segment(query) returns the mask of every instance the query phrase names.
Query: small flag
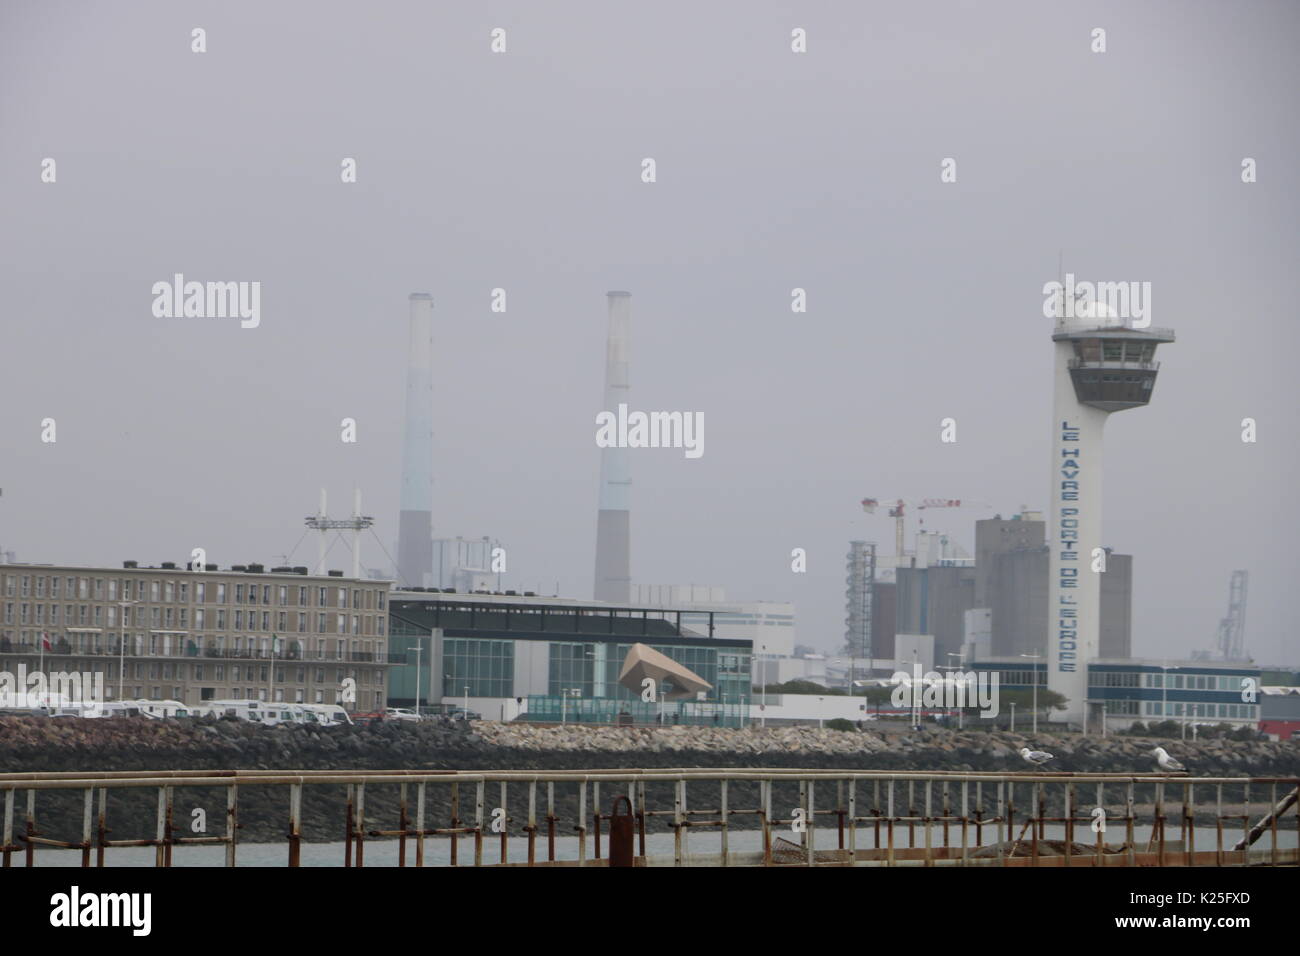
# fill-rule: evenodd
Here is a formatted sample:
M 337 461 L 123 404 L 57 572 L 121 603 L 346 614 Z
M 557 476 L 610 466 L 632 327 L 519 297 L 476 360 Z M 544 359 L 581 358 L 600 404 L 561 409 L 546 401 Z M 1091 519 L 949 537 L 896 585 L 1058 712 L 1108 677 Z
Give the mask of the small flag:
M 47 632 L 42 632 L 42 644 L 45 650 L 52 651 L 52 646 L 48 638 Z
M 272 650 L 273 654 L 278 653 L 279 649 L 279 642 L 278 635 L 273 634 L 272 643 Z

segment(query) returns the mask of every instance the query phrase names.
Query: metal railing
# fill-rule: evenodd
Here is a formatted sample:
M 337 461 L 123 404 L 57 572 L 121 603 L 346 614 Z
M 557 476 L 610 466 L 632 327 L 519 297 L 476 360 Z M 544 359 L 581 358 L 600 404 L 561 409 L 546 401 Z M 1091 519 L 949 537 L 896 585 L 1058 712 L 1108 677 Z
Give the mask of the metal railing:
M 287 864 L 298 867 L 303 854 L 303 788 L 342 789 L 343 866 L 363 866 L 368 839 L 397 842 L 397 866 L 406 866 L 413 845 L 415 866 L 424 866 L 430 841 L 445 840 L 449 865 L 608 865 L 602 853 L 603 798 L 629 797 L 635 821 L 636 865 L 1075 866 L 1160 866 L 1297 865 L 1300 849 L 1280 846 L 1279 833 L 1300 830 L 1297 778 L 1192 777 L 1175 774 L 899 772 L 792 770 L 631 769 L 602 771 L 193 771 L 0 774 L 3 799 L 2 864 L 8 868 L 17 853 L 32 867 L 38 848 L 80 850 L 82 866 L 104 866 L 109 848 L 154 847 L 156 866 L 171 866 L 176 846 L 223 845 L 227 867 L 237 865 L 240 794 L 285 787 Z M 107 798 L 110 791 L 156 790 L 156 823 L 152 835 L 131 839 L 108 839 Z M 177 790 L 224 789 L 226 826 L 220 836 L 184 836 L 174 821 Z M 37 795 L 49 791 L 82 791 L 81 840 L 46 839 L 38 824 Z M 396 818 L 385 827 L 367 817 L 366 796 L 396 792 Z M 672 832 L 672 853 L 647 854 L 647 830 Z M 690 842 L 705 830 L 719 835 L 715 849 L 691 853 Z M 433 797 L 450 808 L 442 826 L 427 817 Z M 556 787 L 577 812 L 567 819 L 557 813 Z M 689 787 L 707 791 L 706 806 L 690 809 Z M 577 845 L 569 859 L 557 857 L 557 835 Z M 15 835 L 18 793 L 26 796 L 22 832 Z M 511 837 L 525 839 L 524 859 L 511 860 Z M 1197 847 L 1197 834 L 1213 829 L 1213 847 Z M 511 817 L 512 794 L 527 810 L 520 820 Z M 485 860 L 485 845 L 500 840 L 495 861 Z M 1252 848 L 1264 832 L 1272 834 L 1267 848 Z M 1253 810 L 1266 814 L 1252 829 Z M 752 847 L 733 847 L 746 834 Z

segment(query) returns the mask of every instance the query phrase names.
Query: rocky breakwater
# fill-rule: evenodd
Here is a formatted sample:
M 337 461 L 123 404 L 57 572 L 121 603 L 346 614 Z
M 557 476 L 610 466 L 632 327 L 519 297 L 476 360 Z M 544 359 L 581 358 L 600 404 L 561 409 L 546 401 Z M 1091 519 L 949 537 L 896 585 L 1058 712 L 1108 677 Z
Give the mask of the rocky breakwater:
M 263 727 L 230 720 L 93 720 L 4 717 L 0 719 L 0 772 L 50 771 L 228 769 L 397 769 L 524 770 L 650 768 L 804 768 L 836 770 L 1019 772 L 1033 770 L 1018 755 L 1023 745 L 1057 755 L 1047 769 L 1063 771 L 1146 772 L 1156 770 L 1150 748 L 1161 744 L 1195 774 L 1209 776 L 1300 776 L 1300 743 L 1176 741 L 1116 736 L 1105 738 L 932 730 L 902 733 L 840 731 L 801 727 L 766 728 L 542 726 L 488 722 L 454 725 L 394 722 L 363 727 Z M 239 802 L 242 841 L 281 840 L 287 828 L 287 787 L 242 787 Z M 308 840 L 340 840 L 344 832 L 344 787 L 305 788 L 302 827 Z M 156 791 L 117 792 L 109 797 L 110 839 L 153 836 Z M 38 800 L 38 825 L 43 835 L 58 839 L 80 839 L 81 793 L 43 793 Z M 191 835 L 192 809 L 204 808 L 210 834 L 224 832 L 224 788 L 177 789 L 174 820 L 179 835 Z M 367 828 L 395 829 L 398 817 L 397 786 L 367 787 Z M 447 826 L 451 818 L 449 787 L 435 785 L 428 790 L 428 825 Z M 556 785 L 556 812 L 564 822 L 558 832 L 570 834 L 577 807 L 577 785 Z M 508 796 L 512 832 L 519 833 L 527 801 L 524 786 L 513 786 Z M 691 806 L 717 806 L 717 787 L 691 785 Z M 756 806 L 755 788 L 736 785 L 732 806 Z M 651 803 L 670 808 L 672 799 L 665 784 L 647 791 Z M 461 820 L 472 814 L 472 793 L 461 794 Z M 781 788 L 776 800 L 794 805 L 794 788 Z M 600 800 L 607 814 L 614 789 L 605 787 Z M 488 797 L 496 804 L 500 788 L 490 787 Z

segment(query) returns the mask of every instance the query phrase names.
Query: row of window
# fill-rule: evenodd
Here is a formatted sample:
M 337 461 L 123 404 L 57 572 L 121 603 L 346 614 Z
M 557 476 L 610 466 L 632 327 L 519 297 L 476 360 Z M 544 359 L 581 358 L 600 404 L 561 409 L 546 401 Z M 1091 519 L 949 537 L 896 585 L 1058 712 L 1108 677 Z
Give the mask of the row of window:
M 1143 703 L 1143 713 L 1149 716 L 1190 717 L 1258 720 L 1258 705 L 1242 704 L 1221 704 L 1148 701 Z M 1129 703 L 1139 703 L 1135 701 Z
M 58 604 L 4 602 L 3 611 L 3 624 L 11 624 L 58 627 L 118 627 L 117 606 L 81 605 L 64 605 L 62 616 Z M 317 633 L 350 633 L 356 635 L 385 634 L 385 618 L 381 615 L 346 614 L 333 612 L 317 612 L 315 621 Z M 189 608 L 153 607 L 148 609 L 148 626 L 155 628 L 190 628 Z M 233 630 L 272 630 L 271 611 L 260 611 L 255 611 L 238 609 L 233 612 Z M 227 610 L 217 608 L 210 615 L 205 608 L 195 608 L 193 618 L 195 630 L 216 629 L 227 629 Z M 282 631 L 307 632 L 311 615 L 306 612 L 297 612 L 296 621 L 285 611 L 276 611 L 276 629 Z M 146 608 L 137 607 L 133 626 L 128 612 L 124 617 L 124 626 L 146 627 Z
M 443 643 L 443 670 L 442 688 L 444 696 L 514 697 L 514 642 L 509 640 L 446 638 Z M 549 646 L 548 689 L 549 695 L 592 698 L 599 689 L 601 696 L 626 700 L 639 698 L 640 692 L 633 693 L 617 683 L 630 644 L 604 644 L 603 676 L 598 686 L 596 669 L 598 651 L 596 644 L 552 642 Z M 720 654 L 716 649 L 673 646 L 654 646 L 658 650 L 691 670 L 714 687 L 709 699 L 735 701 L 748 700 L 751 679 L 749 654 Z
M 1153 360 L 1156 344 L 1148 340 L 1134 339 L 1089 339 L 1075 341 L 1076 356 L 1084 361 L 1131 362 L 1149 363 Z
M 332 639 L 282 640 L 273 648 L 273 637 L 211 635 L 204 641 L 179 633 L 126 634 L 126 653 L 135 656 L 271 656 L 273 651 L 279 657 L 323 660 L 332 658 L 358 660 L 383 660 L 386 646 L 384 641 Z M 11 631 L 0 631 L 0 653 L 13 652 L 32 653 L 117 655 L 121 652 L 121 636 L 117 631 L 104 634 L 75 632 L 52 636 L 48 632 L 20 631 L 17 636 Z
M 1024 670 L 1011 670 L 990 672 L 997 675 L 999 686 L 1032 686 L 1035 682 L 1040 686 L 1047 686 L 1047 674 L 1045 669 L 1036 671 Z
M 163 686 L 127 685 L 123 689 L 125 699 L 178 700 L 192 705 L 203 700 L 222 700 L 227 699 L 267 701 L 267 689 L 263 687 L 231 687 L 228 692 L 225 688 L 201 688 L 198 700 L 185 701 L 182 688 L 177 686 Z M 315 704 L 345 704 L 342 692 L 336 689 L 328 692 L 318 689 L 313 692 Z M 358 698 L 369 702 L 372 708 L 378 710 L 383 706 L 384 696 L 382 692 L 374 692 Z M 291 691 L 295 703 L 306 703 L 306 696 L 302 688 Z M 285 689 L 275 689 L 275 702 L 285 702 Z M 327 693 L 332 699 L 326 700 Z
M 1090 670 L 1088 680 L 1089 686 L 1120 687 L 1138 687 L 1162 689 L 1168 679 L 1167 689 L 1184 690 L 1198 690 L 1239 692 L 1258 683 L 1258 679 L 1236 675 L 1161 673 L 1126 671 L 1104 671 Z
M 9 597 L 94 600 L 99 601 L 137 601 L 151 603 L 190 603 L 190 582 L 167 580 L 45 576 L 7 574 L 4 579 L 4 596 Z M 384 589 L 237 583 L 233 587 L 233 603 L 271 605 L 273 593 L 279 606 L 291 606 L 291 599 L 296 597 L 296 606 L 306 606 L 385 610 L 387 593 Z M 226 603 L 230 587 L 228 582 L 194 582 L 193 603 Z
M 124 679 L 172 680 L 259 681 L 265 684 L 269 679 L 269 664 L 221 664 L 157 661 L 126 663 Z M 371 668 L 332 668 L 301 666 L 290 667 L 276 665 L 275 683 L 323 684 L 329 681 L 339 686 L 346 677 L 362 684 L 384 685 L 384 670 Z M 58 673 L 104 674 L 105 679 L 117 680 L 119 663 L 115 660 L 102 661 L 90 659 L 60 662 Z M 16 674 L 20 661 L 0 661 L 0 670 Z

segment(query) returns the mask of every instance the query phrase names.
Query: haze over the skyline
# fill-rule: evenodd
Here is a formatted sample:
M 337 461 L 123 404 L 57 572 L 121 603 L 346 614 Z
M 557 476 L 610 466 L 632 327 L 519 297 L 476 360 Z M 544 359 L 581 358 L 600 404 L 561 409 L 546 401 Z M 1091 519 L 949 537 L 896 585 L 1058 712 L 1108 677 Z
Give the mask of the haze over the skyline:
M 217 563 L 278 562 L 300 539 L 323 485 L 340 517 L 356 484 L 389 552 L 396 541 L 409 292 L 434 296 L 434 535 L 496 536 L 508 545 L 507 587 L 590 597 L 599 473 L 595 418 L 602 405 L 607 289 L 631 291 L 631 397 L 635 408 L 703 413 L 707 452 L 696 460 L 675 449 L 632 450 L 632 581 L 723 585 L 730 599 L 795 601 L 799 643 L 838 650 L 844 635 L 844 556 L 853 537 L 892 549 L 893 521 L 861 513 L 861 497 L 982 499 L 993 509 L 926 512 L 926 523 L 972 548 L 975 519 L 1047 507 L 1052 348 L 1042 289 L 1064 267 L 1082 279 L 1152 283 L 1152 325 L 1173 328 L 1150 407 L 1113 417 L 1106 430 L 1105 543 L 1134 557 L 1133 654 L 1177 657 L 1212 646 L 1234 568 L 1251 572 L 1245 646 L 1258 661 L 1298 663 L 1286 605 L 1295 579 L 1295 398 L 1300 204 L 1292 167 L 1300 149 L 1300 8 L 1286 3 L 799 5 L 771 2 L 654 4 L 161 4 L 7 3 L 0 11 L 0 274 L 4 311 L 0 389 L 0 543 L 21 561 L 82 564 L 183 562 L 199 546 Z M 152 286 L 178 272 L 195 281 L 260 281 L 261 320 L 154 317 Z M 940 420 L 957 419 L 957 443 L 940 443 Z M 340 442 L 341 419 L 356 419 L 359 442 Z M 790 572 L 794 547 L 807 549 L 808 573 Z M 508 52 L 490 52 L 492 28 L 507 30 Z M 793 28 L 807 30 L 808 53 L 790 52 Z M 958 181 L 940 183 L 940 162 L 955 157 Z M 791 313 L 793 288 L 807 289 L 808 312 Z M 316 546 L 305 540 L 291 563 L 312 565 Z M 206 29 L 207 53 L 191 53 L 192 28 Z M 490 311 L 492 289 L 508 290 L 507 312 Z M 1258 182 L 1242 183 L 1242 158 L 1257 160 Z M 357 183 L 339 181 L 345 157 L 357 160 Z M 1106 28 L 1107 52 L 1090 51 L 1093 28 Z M 1240 441 L 1245 417 L 1258 422 L 1258 442 Z M 656 159 L 657 182 L 641 182 L 643 158 Z M 57 160 L 57 182 L 40 181 L 45 157 Z M 45 418 L 57 422 L 57 442 L 41 442 Z M 370 538 L 363 563 L 387 563 Z M 351 564 L 338 544 L 329 566 Z

